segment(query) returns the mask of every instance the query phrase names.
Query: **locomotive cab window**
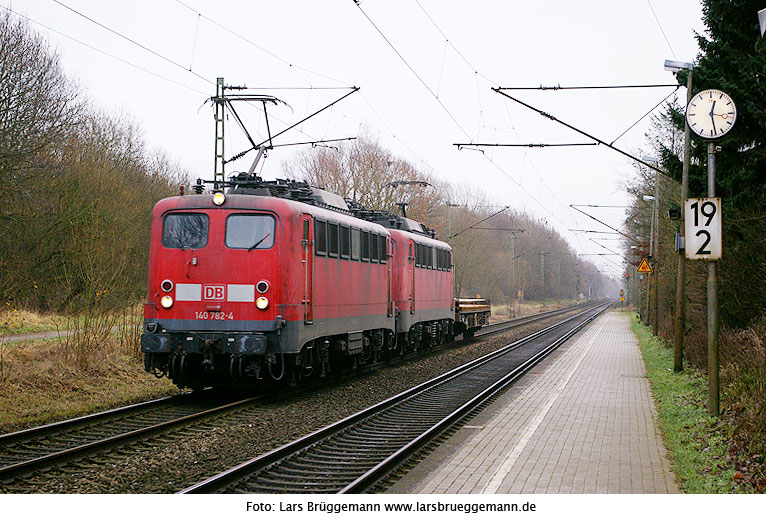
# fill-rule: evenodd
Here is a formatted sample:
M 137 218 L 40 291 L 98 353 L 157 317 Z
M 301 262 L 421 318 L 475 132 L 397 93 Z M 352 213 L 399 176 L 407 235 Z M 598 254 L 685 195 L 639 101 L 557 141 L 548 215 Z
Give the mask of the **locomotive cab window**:
M 163 247 L 169 248 L 188 249 L 200 249 L 206 246 L 208 238 L 209 218 L 206 214 L 198 213 L 173 213 L 165 216 L 163 220 L 163 226 L 161 243 Z
M 325 221 L 319 220 L 315 220 L 315 251 L 317 255 L 325 255 L 327 251 L 327 225 Z
M 272 216 L 264 215 L 233 214 L 228 216 L 226 222 L 225 245 L 230 248 L 237 249 L 268 249 L 274 246 L 275 220 Z

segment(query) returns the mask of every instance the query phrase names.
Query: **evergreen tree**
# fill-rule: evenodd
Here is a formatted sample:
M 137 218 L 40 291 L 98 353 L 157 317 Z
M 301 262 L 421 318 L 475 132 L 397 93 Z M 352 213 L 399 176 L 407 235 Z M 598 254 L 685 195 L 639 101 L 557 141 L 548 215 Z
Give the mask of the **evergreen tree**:
M 703 0 L 703 18 L 708 34 L 696 36 L 701 50 L 695 67 L 693 80 L 695 92 L 706 89 L 719 89 L 728 93 L 736 102 L 738 114 L 735 126 L 719 143 L 722 149 L 716 158 L 717 172 L 717 194 L 724 198 L 724 204 L 727 209 L 743 210 L 754 206 L 763 207 L 766 199 L 766 93 L 766 41 L 761 37 L 757 14 L 764 6 L 762 0 Z M 692 171 L 690 183 L 690 196 L 706 195 L 706 147 L 703 141 L 695 139 L 693 156 L 700 160 Z
M 723 227 L 724 256 L 721 262 L 720 300 L 722 321 L 732 327 L 745 327 L 766 309 L 766 280 L 761 277 L 766 271 L 766 238 L 764 234 L 763 217 L 766 213 L 766 57 L 766 40 L 761 37 L 757 14 L 764 6 L 760 0 L 703 0 L 703 18 L 706 28 L 705 33 L 696 35 L 700 48 L 693 72 L 693 93 L 708 89 L 719 89 L 728 93 L 737 105 L 737 120 L 731 131 L 716 143 L 721 148 L 716 157 L 716 195 L 722 197 L 724 218 Z M 692 133 L 692 143 L 689 185 L 689 197 L 707 196 L 707 144 Z M 655 136 L 655 144 L 666 168 L 677 181 L 681 179 L 680 151 L 660 136 Z M 684 107 L 671 103 L 663 118 L 674 125 L 680 133 L 684 126 Z M 686 84 L 686 71 L 678 73 L 679 82 Z

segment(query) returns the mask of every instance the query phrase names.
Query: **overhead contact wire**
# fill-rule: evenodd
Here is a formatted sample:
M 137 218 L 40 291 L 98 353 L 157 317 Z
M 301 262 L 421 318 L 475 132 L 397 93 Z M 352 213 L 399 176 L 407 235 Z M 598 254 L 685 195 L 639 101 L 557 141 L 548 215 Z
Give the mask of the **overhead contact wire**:
M 351 84 L 308 69 L 297 65 L 279 56 L 257 44 L 246 37 L 236 32 L 204 14 L 199 12 L 182 1 L 180 0 L 175 0 L 181 5 L 214 25 L 244 41 L 264 53 L 296 70 L 302 70 L 309 73 L 346 86 L 350 86 Z
M 365 12 L 361 6 L 359 0 L 353 0 L 355 4 L 363 15 L 405 65 L 434 98 L 455 124 L 464 134 L 464 135 L 470 139 L 470 135 L 459 122 L 429 86 L 400 53 L 392 43 Z
M 47 30 L 68 39 L 85 47 L 91 50 L 118 61 L 124 64 L 171 83 L 183 88 L 203 95 L 207 95 L 207 93 L 164 76 L 121 58 L 100 49 L 49 26 L 27 16 L 17 12 L 6 6 L 0 5 L 4 9 L 13 14 Z
M 216 83 L 210 80 L 175 61 L 149 48 L 130 38 L 107 26 L 70 7 L 59 0 L 51 0 L 54 2 L 72 12 L 98 26 L 131 43 L 137 46 L 155 56 L 173 65 L 191 73 L 204 81 L 214 85 Z
M 480 72 L 452 42 L 418 0 L 416 0 L 416 3 L 426 17 L 439 33 L 456 53 L 475 74 L 477 85 L 477 91 L 480 91 L 478 76 L 492 84 L 497 85 L 496 82 Z M 532 167 L 543 184 L 555 201 L 558 202 L 562 209 L 566 211 L 567 207 L 556 195 L 547 183 L 542 175 L 529 157 L 525 155 L 529 160 Z M 520 183 L 512 178 L 494 162 L 494 159 L 484 155 L 493 165 L 500 170 L 503 175 L 510 179 L 526 192 L 530 196 L 532 196 Z M 532 197 L 541 208 L 557 220 L 566 226 L 566 224 L 536 198 Z M 511 128 L 519 140 L 522 140 L 514 124 L 506 105 L 506 111 L 511 124 Z M 480 130 L 483 126 L 483 106 L 481 96 L 479 92 L 480 116 L 479 114 Z M 577 216 L 571 215 L 571 216 L 577 224 Z

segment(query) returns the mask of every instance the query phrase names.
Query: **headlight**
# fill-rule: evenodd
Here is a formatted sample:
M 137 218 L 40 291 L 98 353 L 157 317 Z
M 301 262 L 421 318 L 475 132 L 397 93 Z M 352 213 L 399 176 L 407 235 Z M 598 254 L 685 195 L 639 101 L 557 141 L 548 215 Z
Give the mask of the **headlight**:
M 266 297 L 260 296 L 256 301 L 256 307 L 261 310 L 265 310 L 268 307 L 269 303 L 268 299 Z
M 170 295 L 166 295 L 161 298 L 160 303 L 163 307 L 167 309 L 171 307 L 173 304 L 173 299 Z
M 220 192 L 218 192 L 213 195 L 213 203 L 218 206 L 222 206 L 225 201 L 225 197 L 224 193 Z

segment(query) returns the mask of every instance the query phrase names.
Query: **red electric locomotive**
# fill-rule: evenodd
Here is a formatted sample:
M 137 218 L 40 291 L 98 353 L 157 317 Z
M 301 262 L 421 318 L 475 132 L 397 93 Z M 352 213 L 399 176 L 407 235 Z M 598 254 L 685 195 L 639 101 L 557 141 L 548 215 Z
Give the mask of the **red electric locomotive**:
M 159 202 L 154 209 L 149 262 L 149 289 L 141 345 L 147 371 L 168 376 L 179 386 L 242 385 L 295 380 L 376 361 L 391 353 L 433 345 L 454 338 L 454 308 L 450 246 L 433 238 L 433 233 L 409 219 L 351 208 L 337 195 L 294 181 L 265 182 L 251 175 L 242 174 L 225 183 L 229 191 L 203 195 L 200 182 L 195 188 L 198 194 L 168 198 Z

